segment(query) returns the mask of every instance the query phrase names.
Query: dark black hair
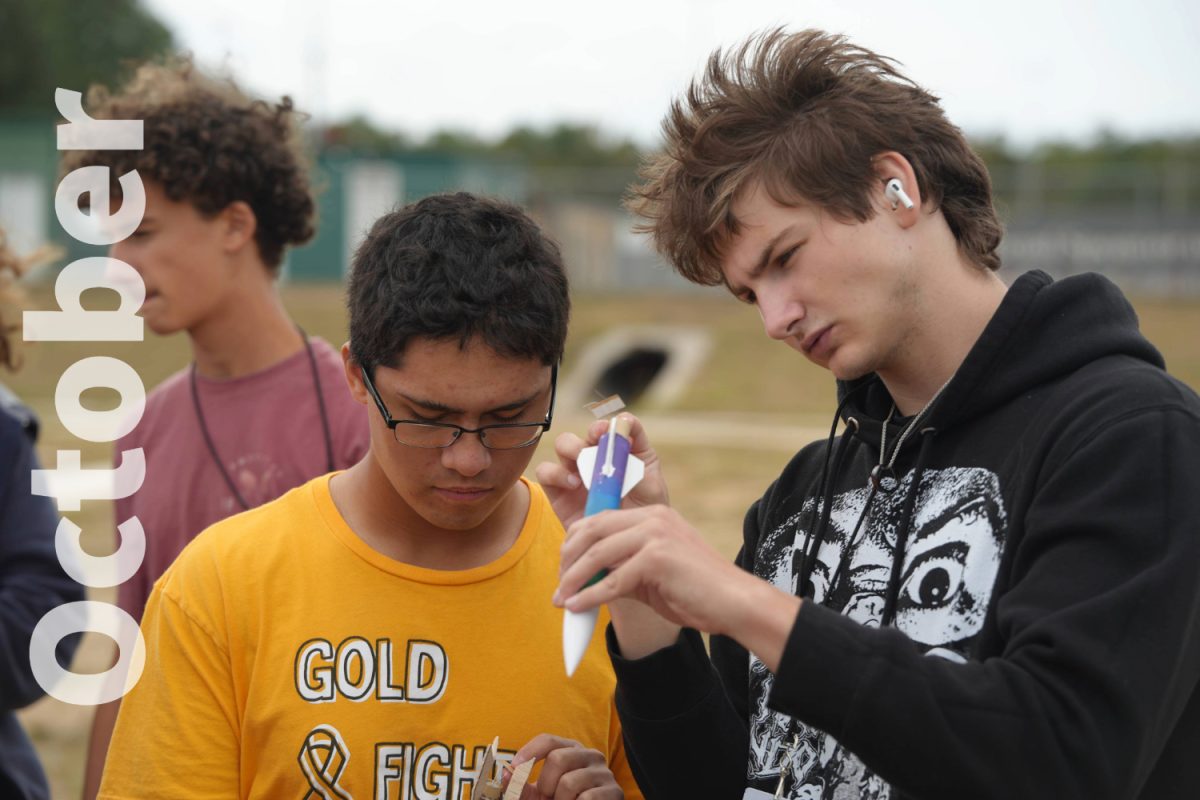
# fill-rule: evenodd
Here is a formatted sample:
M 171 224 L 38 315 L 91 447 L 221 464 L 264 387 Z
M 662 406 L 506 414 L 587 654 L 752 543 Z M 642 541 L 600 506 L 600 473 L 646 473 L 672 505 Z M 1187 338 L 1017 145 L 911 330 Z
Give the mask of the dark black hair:
M 433 195 L 379 218 L 355 254 L 348 293 L 351 354 L 358 364 L 372 371 L 377 365 L 398 367 L 411 337 L 438 339 L 457 338 L 462 346 L 476 335 L 503 356 L 537 359 L 550 366 L 562 359 L 570 308 L 567 279 L 559 249 L 523 211 L 508 203 L 464 193 Z

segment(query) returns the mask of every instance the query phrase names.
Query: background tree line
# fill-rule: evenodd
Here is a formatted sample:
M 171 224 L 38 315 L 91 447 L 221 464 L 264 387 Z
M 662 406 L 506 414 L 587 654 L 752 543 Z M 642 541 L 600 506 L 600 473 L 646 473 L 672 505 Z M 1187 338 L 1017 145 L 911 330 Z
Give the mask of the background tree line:
M 136 63 L 172 52 L 176 44 L 170 30 L 136 0 L 4 0 L 0 5 L 0 118 L 52 116 L 51 100 L 55 86 L 85 86 L 95 83 L 118 85 Z M 977 138 L 973 142 L 992 171 L 1001 202 L 1036 210 L 1045 206 L 1127 206 L 1131 203 L 1155 211 L 1200 210 L 1200 134 L 1136 139 L 1101 130 L 1089 142 L 1051 141 L 1029 148 L 1015 148 L 1002 137 Z M 632 176 L 646 147 L 626 137 L 609 136 L 596 124 L 564 122 L 541 128 L 521 124 L 500 137 L 486 139 L 466 130 L 439 130 L 419 140 L 403 132 L 380 127 L 364 116 L 355 116 L 312 129 L 314 150 L 376 157 L 419 154 L 501 160 L 526 166 L 543 191 L 584 189 L 594 194 L 618 194 Z

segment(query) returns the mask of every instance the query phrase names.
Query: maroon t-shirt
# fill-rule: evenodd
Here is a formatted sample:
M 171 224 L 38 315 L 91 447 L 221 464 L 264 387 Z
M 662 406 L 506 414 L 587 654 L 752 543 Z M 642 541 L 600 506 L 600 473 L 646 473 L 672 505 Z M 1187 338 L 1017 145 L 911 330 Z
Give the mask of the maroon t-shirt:
M 146 477 L 139 490 L 115 503 L 117 524 L 137 515 L 146 536 L 146 558 L 135 576 L 118 587 L 118 605 L 139 621 L 152 586 L 188 542 L 209 525 L 242 510 L 206 447 L 191 395 L 188 366 L 149 393 L 143 417 L 135 429 L 116 443 L 115 460 L 119 463 L 121 451 L 142 447 L 146 462 Z M 258 506 L 328 471 L 326 447 L 310 362 L 305 349 L 259 372 L 225 381 L 197 376 L 197 388 L 204 420 L 224 468 L 250 507 Z M 347 386 L 340 354 L 323 339 L 311 339 L 332 439 L 333 469 L 341 470 L 359 461 L 368 449 L 367 408 L 353 400 Z

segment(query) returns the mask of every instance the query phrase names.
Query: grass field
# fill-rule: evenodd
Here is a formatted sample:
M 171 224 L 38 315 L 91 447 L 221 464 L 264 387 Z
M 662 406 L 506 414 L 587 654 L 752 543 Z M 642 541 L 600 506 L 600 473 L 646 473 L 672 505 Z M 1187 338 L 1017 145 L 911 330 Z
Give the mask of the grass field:
M 834 404 L 833 379 L 790 349 L 765 339 L 755 311 L 716 293 L 694 295 L 578 297 L 565 362 L 565 373 L 588 341 L 616 324 L 701 324 L 713 334 L 714 346 L 706 363 L 682 399 L 670 408 L 645 409 L 652 437 L 656 420 L 687 419 L 695 434 L 661 438 L 659 445 L 668 473 L 673 501 L 719 549 L 732 557 L 740 539 L 741 515 L 797 448 L 826 430 Z M 188 362 L 186 338 L 178 336 L 125 344 L 78 343 L 26 345 L 24 369 L 4 381 L 38 410 L 43 423 L 40 452 L 44 464 L 54 465 L 56 449 L 82 449 L 84 462 L 108 462 L 109 447 L 78 442 L 56 419 L 53 396 L 59 375 L 81 357 L 111 355 L 135 367 L 148 389 Z M 92 711 L 45 699 L 22 713 L 51 777 L 56 799 L 79 796 L 83 756 Z M 1200 300 L 1135 300 L 1145 334 L 1163 351 L 1172 372 L 1193 387 L 1200 387 Z M 339 345 L 347 336 L 340 288 L 325 286 L 286 287 L 283 297 L 292 315 L 309 332 Z M 96 500 L 71 517 L 85 532 L 84 546 L 97 556 L 112 552 L 114 541 L 110 507 Z M 731 418 L 743 418 L 778 434 L 714 447 L 703 442 L 701 425 L 718 425 Z M 81 650 L 75 669 L 97 672 L 107 666 L 111 642 L 89 638 Z M 578 410 L 560 409 L 555 431 L 581 430 L 587 418 Z M 93 408 L 114 407 L 117 397 L 98 390 L 83 399 Z M 31 298 L 31 305 L 51 308 L 52 298 L 47 290 Z M 547 438 L 534 459 L 535 464 L 551 455 Z M 93 592 L 96 599 L 112 600 L 112 591 Z

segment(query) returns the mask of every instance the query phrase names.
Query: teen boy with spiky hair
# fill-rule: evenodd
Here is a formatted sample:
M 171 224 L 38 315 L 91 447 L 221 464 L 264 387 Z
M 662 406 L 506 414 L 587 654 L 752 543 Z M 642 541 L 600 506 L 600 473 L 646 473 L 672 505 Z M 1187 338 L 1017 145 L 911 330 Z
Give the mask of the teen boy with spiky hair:
M 548 602 L 557 578 L 563 530 L 540 487 L 521 477 L 552 418 L 556 376 L 570 315 L 566 280 L 558 250 L 522 212 L 506 204 L 457 194 L 429 198 L 379 219 L 356 254 L 348 298 L 351 340 L 343 349 L 345 379 L 370 427 L 370 452 L 349 470 L 315 479 L 267 505 L 216 524 L 194 540 L 155 586 L 143 622 L 148 657 L 144 674 L 123 704 L 100 797 L 192 797 L 467 798 L 479 781 L 486 746 L 499 736 L 502 766 L 514 760 L 546 759 L 536 785 L 541 797 L 596 800 L 641 797 L 630 773 L 612 700 L 613 671 L 598 640 L 569 681 L 561 664 L 561 615 Z
M 139 426 L 116 443 L 115 453 L 142 447 L 146 464 L 146 480 L 136 493 L 115 502 L 117 522 L 138 517 L 146 534 L 145 560 L 136 575 L 118 588 L 118 605 L 139 620 L 152 585 L 188 542 L 211 523 L 274 498 L 314 476 L 354 464 L 366 449 L 366 428 L 345 388 L 338 351 L 322 339 L 307 337 L 287 315 L 275 283 L 286 249 L 312 237 L 314 206 L 291 100 L 272 105 L 245 95 L 232 81 L 210 78 L 185 61 L 143 65 L 117 94 L 94 88 L 89 97 L 89 113 L 96 118 L 142 120 L 144 136 L 143 150 L 72 151 L 64 157 L 64 172 L 85 166 L 108 166 L 116 194 L 118 178 L 136 169 L 146 189 L 145 215 L 136 232 L 112 247 L 110 255 L 131 265 L 145 285 L 146 298 L 140 314 L 156 334 L 186 333 L 194 362 L 151 391 Z M 85 797 L 95 793 L 117 703 L 98 707 L 90 748 Z
M 700 284 L 721 284 L 760 313 L 767 333 L 833 373 L 841 400 L 829 442 L 803 448 L 747 515 L 736 567 L 723 560 L 667 502 L 659 475 L 639 486 L 646 507 L 591 516 L 570 527 L 559 600 L 575 611 L 622 596 L 643 601 L 614 605 L 611 644 L 630 759 L 648 797 L 915 798 L 1192 798 L 1200 796 L 1200 491 L 1200 398 L 1169 375 L 1116 286 L 1094 274 L 1053 281 L 1042 272 L 1026 273 L 1006 287 L 995 274 L 1000 233 L 986 169 L 929 93 L 901 76 L 892 61 L 826 33 L 771 31 L 713 59 L 665 121 L 666 148 L 649 162 L 632 203 L 677 271 Z M 567 483 L 582 441 L 569 436 L 558 443 L 563 463 L 538 469 L 564 518 L 577 516 L 583 497 Z M 651 457 L 646 433 L 634 426 L 634 450 Z M 704 753 L 704 769 L 683 768 L 693 753 Z M 603 566 L 611 571 L 597 586 L 581 588 Z M 709 661 L 696 629 L 713 633 Z

